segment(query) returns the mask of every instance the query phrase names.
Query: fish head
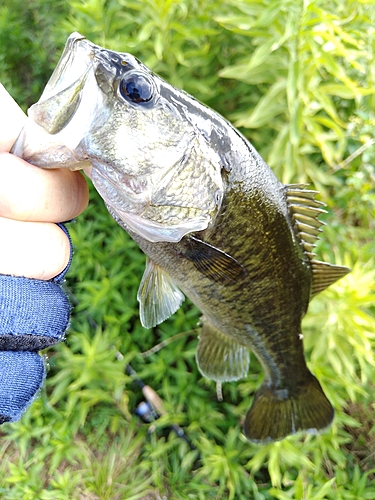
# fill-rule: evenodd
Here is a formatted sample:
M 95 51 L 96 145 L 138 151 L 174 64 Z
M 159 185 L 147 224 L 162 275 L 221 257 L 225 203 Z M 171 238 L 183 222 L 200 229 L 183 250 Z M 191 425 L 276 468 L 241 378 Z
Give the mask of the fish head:
M 125 228 L 152 242 L 163 241 L 177 242 L 187 233 L 204 230 L 213 222 L 223 199 L 222 159 L 207 139 L 207 130 L 197 122 L 206 109 L 193 98 L 174 88 L 152 72 L 133 55 L 104 49 L 90 42 L 78 33 L 73 33 L 68 39 L 62 56 L 39 101 L 29 109 L 27 124 L 13 147 L 13 152 L 35 165 L 45 168 L 68 168 L 75 170 L 92 165 L 92 181 L 116 219 L 120 219 Z

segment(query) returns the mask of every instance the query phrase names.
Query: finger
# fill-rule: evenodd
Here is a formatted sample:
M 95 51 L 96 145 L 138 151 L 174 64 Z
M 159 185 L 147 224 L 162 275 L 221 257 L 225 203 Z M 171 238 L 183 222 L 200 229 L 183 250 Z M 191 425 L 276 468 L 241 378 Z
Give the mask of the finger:
M 68 239 L 62 229 L 55 224 L 35 222 L 23 222 L 0 217 L 0 232 L 1 236 L 0 255 L 0 274 L 20 276 L 44 280 L 49 280 L 61 273 L 66 267 L 69 261 L 70 255 L 70 244 Z
M 80 172 L 73 172 L 67 169 L 44 170 L 34 166 L 8 153 L 0 153 L 0 216 L 24 221 L 59 222 L 70 220 L 80 214 L 86 207 L 88 203 L 88 187 L 86 181 Z
M 10 95 L 5 89 L 1 83 L 0 86 L 0 96 L 1 116 L 7 118 L 0 121 L 0 151 L 9 151 L 19 134 L 27 117 L 26 116 Z

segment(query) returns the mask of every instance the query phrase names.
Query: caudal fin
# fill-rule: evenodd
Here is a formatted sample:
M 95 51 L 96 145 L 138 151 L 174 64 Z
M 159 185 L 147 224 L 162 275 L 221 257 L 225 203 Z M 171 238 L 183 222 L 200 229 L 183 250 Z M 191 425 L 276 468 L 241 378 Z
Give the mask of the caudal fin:
M 326 397 L 318 381 L 313 375 L 309 374 L 307 382 L 293 391 L 286 389 L 272 389 L 263 384 L 255 395 L 253 403 L 245 419 L 244 432 L 247 438 L 251 441 L 262 443 L 280 440 L 289 435 L 302 431 L 314 433 L 327 427 L 332 421 L 334 414 L 332 406 Z

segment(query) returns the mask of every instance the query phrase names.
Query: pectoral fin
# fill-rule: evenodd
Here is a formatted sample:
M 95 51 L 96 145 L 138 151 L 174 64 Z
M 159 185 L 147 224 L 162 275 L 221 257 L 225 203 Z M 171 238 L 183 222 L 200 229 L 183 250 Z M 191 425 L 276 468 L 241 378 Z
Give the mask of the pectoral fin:
M 231 381 L 240 379 L 246 376 L 248 372 L 250 361 L 248 349 L 244 346 L 236 342 L 221 332 L 210 324 L 206 323 L 203 327 L 199 339 L 196 356 L 198 366 L 201 372 L 205 377 L 220 382 Z
M 139 287 L 137 298 L 140 303 L 140 317 L 142 325 L 147 328 L 151 328 L 162 322 L 177 311 L 184 299 L 184 295 L 177 287 L 166 272 L 149 259 L 147 259 L 146 268 Z
M 187 236 L 181 244 L 183 250 L 182 252 L 185 258 L 189 259 L 200 272 L 206 276 L 220 283 L 229 284 L 243 277 L 246 272 L 244 267 L 235 259 L 221 250 L 207 243 L 192 236 Z

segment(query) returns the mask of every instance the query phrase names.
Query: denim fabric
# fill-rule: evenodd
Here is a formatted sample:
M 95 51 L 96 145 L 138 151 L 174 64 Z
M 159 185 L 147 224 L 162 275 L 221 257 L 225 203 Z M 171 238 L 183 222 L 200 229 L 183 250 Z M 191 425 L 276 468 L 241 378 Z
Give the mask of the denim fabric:
M 20 277 L 0 275 L 0 350 L 38 351 L 54 344 L 63 339 L 65 331 L 68 325 L 70 312 L 70 306 L 67 298 L 60 286 L 52 281 L 45 281 Z
M 35 397 L 45 378 L 45 369 L 43 360 L 37 352 L 62 340 L 68 327 L 70 315 L 70 304 L 61 286 L 71 261 L 71 257 L 65 270 L 51 281 L 45 281 L 20 277 L 0 275 L 0 423 L 18 420 Z M 67 230 L 63 225 L 59 225 L 69 237 Z
M 0 354 L 0 424 L 18 420 L 35 397 L 45 378 L 45 371 L 43 359 L 38 353 L 25 351 L 21 352 L 12 352 L 2 351 Z

